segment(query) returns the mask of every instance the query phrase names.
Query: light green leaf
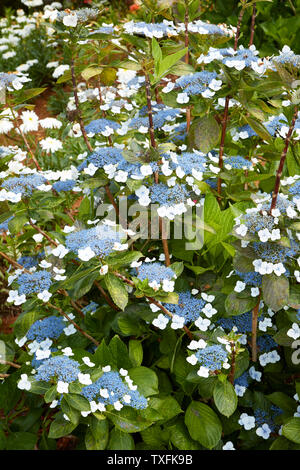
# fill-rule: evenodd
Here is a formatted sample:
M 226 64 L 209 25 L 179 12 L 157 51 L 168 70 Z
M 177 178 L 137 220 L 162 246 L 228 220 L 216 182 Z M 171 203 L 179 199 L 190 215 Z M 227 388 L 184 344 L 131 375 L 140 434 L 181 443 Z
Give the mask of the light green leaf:
M 284 436 L 291 441 L 295 443 L 300 444 L 300 418 L 298 417 L 294 417 L 283 426 L 282 431 L 282 435 Z
M 185 416 L 185 423 L 192 438 L 193 439 L 200 442 L 205 448 L 211 449 L 217 445 L 221 438 L 222 426 L 220 421 L 216 414 L 209 406 L 199 402 L 193 401 L 187 409 Z
M 216 406 L 220 412 L 227 417 L 231 416 L 234 412 L 236 410 L 238 401 L 236 393 L 234 388 L 232 384 L 226 380 L 224 383 L 218 380 L 215 385 L 213 392 L 213 396 Z
M 105 279 L 106 286 L 115 304 L 122 310 L 124 310 L 128 302 L 128 293 L 122 281 L 112 274 L 108 273 L 105 277 L 104 279 Z

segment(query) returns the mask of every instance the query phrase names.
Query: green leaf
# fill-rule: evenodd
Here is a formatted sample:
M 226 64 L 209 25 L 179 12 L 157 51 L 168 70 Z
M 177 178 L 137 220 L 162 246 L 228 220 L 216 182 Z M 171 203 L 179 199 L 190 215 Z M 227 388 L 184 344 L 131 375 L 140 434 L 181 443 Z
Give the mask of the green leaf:
M 113 429 L 110 434 L 110 438 L 108 446 L 109 451 L 110 450 L 134 450 L 135 448 L 134 441 L 131 435 L 128 434 L 118 429 Z
M 99 271 L 97 270 L 93 270 L 95 271 L 90 272 L 73 284 L 72 289 L 69 290 L 69 294 L 72 299 L 76 300 L 82 297 L 88 292 L 89 292 L 93 285 L 99 276 Z
M 205 448 L 211 449 L 217 445 L 220 440 L 222 431 L 222 426 L 220 421 L 215 412 L 208 406 L 202 403 L 192 401 L 188 407 L 185 416 L 185 423 L 192 438 L 193 439 L 200 442 Z
M 295 443 L 300 444 L 300 418 L 298 417 L 294 417 L 283 426 L 282 431 L 282 435 L 284 436 L 291 441 Z
M 106 263 L 110 266 L 122 266 L 129 265 L 133 262 L 138 260 L 138 259 L 144 255 L 141 252 L 137 251 L 132 251 L 128 252 L 122 252 L 113 254 L 106 258 Z
M 128 294 L 126 289 L 122 281 L 112 274 L 108 273 L 105 277 L 104 279 L 105 279 L 106 286 L 115 304 L 122 310 L 124 310 L 128 302 Z
M 133 339 L 129 341 L 129 356 L 132 363 L 134 367 L 139 366 L 141 365 L 143 358 L 143 349 L 141 341 L 135 340 L 134 341 Z
M 81 73 L 82 76 L 85 81 L 89 80 L 89 79 L 98 75 L 102 72 L 103 68 L 99 67 L 86 67 Z
M 85 438 L 85 443 L 87 450 L 105 450 L 108 442 L 109 436 L 109 427 L 107 419 L 99 420 L 93 416 L 90 423 L 90 426 L 86 433 Z
M 289 300 L 289 282 L 287 278 L 282 275 L 279 277 L 273 274 L 268 275 L 263 275 L 262 286 L 263 299 L 268 306 L 274 311 L 276 312 L 288 304 Z
M 282 392 L 274 392 L 271 394 L 267 395 L 267 397 L 273 404 L 277 406 L 283 410 L 288 412 L 292 414 L 295 408 L 295 403 L 294 399 L 293 399 L 284 393 Z
M 30 311 L 32 312 L 25 312 L 20 315 L 16 320 L 14 324 L 14 331 L 17 338 L 21 338 L 21 337 L 25 336 L 31 326 L 39 317 L 39 313 L 35 311 Z
M 39 395 L 44 395 L 51 387 L 51 385 L 49 383 L 40 381 L 41 382 L 37 382 L 34 378 L 35 377 L 29 377 L 28 379 L 31 383 L 30 393 L 36 394 Z
M 55 420 L 51 423 L 48 437 L 51 438 L 57 439 L 58 438 L 63 437 L 69 434 L 76 428 L 77 424 L 75 424 L 69 421 L 65 420 L 61 414 L 60 414 L 55 417 Z
M 64 83 L 70 80 L 71 80 L 71 70 L 66 70 L 61 77 L 60 76 L 56 82 L 58 84 Z
M 24 226 L 28 220 L 27 216 L 23 215 L 18 215 L 20 216 L 15 216 L 13 219 L 8 222 L 8 228 L 12 235 L 16 234 L 21 231 L 21 230 Z
M 57 389 L 56 385 L 54 385 L 45 393 L 44 398 L 44 399 L 46 403 L 50 403 L 54 400 L 55 400 L 57 393 Z
M 215 385 L 213 392 L 213 396 L 216 406 L 220 412 L 227 417 L 231 416 L 234 412 L 236 410 L 238 401 L 236 393 L 234 388 L 232 384 L 226 380 L 224 383 L 218 380 Z
M 37 435 L 32 433 L 26 432 L 14 432 L 8 436 L 7 439 L 6 449 L 9 450 L 33 450 L 37 441 Z
M 105 340 L 103 339 L 101 343 L 96 350 L 94 356 L 95 361 L 101 365 L 102 366 L 111 365 L 116 365 L 117 364 L 113 364 L 113 355 L 109 348 L 106 344 Z
M 227 314 L 231 316 L 238 315 L 245 313 L 253 309 L 257 302 L 256 298 L 252 297 L 244 298 L 240 298 L 236 292 L 232 292 L 232 293 L 228 295 L 225 301 L 225 307 Z
M 78 394 L 70 393 L 64 395 L 65 400 L 69 405 L 77 410 L 82 411 L 90 411 L 90 407 L 89 402 L 86 398 Z
M 128 61 L 124 61 L 119 64 L 119 67 L 129 70 L 133 70 L 137 71 L 141 70 L 141 65 L 136 62 L 129 60 Z
M 141 367 L 136 367 L 129 370 L 129 375 L 132 380 L 134 384 L 138 386 L 138 391 L 146 397 L 157 394 L 158 392 L 158 380 L 157 376 L 154 371 L 146 367 L 140 366 Z
M 112 358 L 112 363 L 115 364 L 118 369 L 123 368 L 129 370 L 132 366 L 131 361 L 130 361 L 127 348 L 118 335 L 115 335 L 111 341 L 110 340 L 109 348 L 112 354 L 113 360 Z
M 6 449 L 6 436 L 3 430 L 1 428 L 0 431 L 0 450 L 2 450 Z
M 169 72 L 171 75 L 171 73 L 175 75 L 181 76 L 189 74 L 195 73 L 195 70 L 193 66 L 184 62 L 181 61 L 179 62 L 170 68 Z
M 250 117 L 246 116 L 245 115 L 245 120 L 256 133 L 264 140 L 268 142 L 270 142 L 272 141 L 272 137 L 271 136 L 265 127 L 258 121 Z
M 211 270 L 211 268 L 204 268 L 199 266 L 185 265 L 186 267 L 192 271 L 197 275 L 199 275 L 207 271 Z
M 68 417 L 71 423 L 76 425 L 79 423 L 80 415 L 79 411 L 72 407 L 69 402 L 66 398 L 67 394 L 64 394 L 64 395 L 60 404 L 62 412 Z
M 18 93 L 18 98 L 14 102 L 15 105 L 23 103 L 30 100 L 32 98 L 37 96 L 42 93 L 47 89 L 45 88 L 32 88 L 34 89 L 29 89 L 21 90 L 19 94 Z
M 107 67 L 102 71 L 100 75 L 100 82 L 106 86 L 112 86 L 115 81 L 117 73 L 117 70 L 113 68 L 109 67 Z
M 201 449 L 201 445 L 196 441 L 191 438 L 186 427 L 182 418 L 176 420 L 174 425 L 170 427 L 171 433 L 170 439 L 173 445 L 180 450 L 197 450 Z
M 160 398 L 151 398 L 148 403 L 148 406 L 153 409 L 157 411 L 161 416 L 161 418 L 165 420 L 169 420 L 173 418 L 182 412 L 181 408 L 177 401 L 171 396 L 162 399 Z
M 117 411 L 105 411 L 106 416 L 110 419 L 117 428 L 122 431 L 128 433 L 133 433 L 138 432 L 149 427 L 153 422 L 149 421 L 142 417 L 138 411 L 130 407 L 123 407 L 120 411 L 116 412 Z
M 158 78 L 160 78 L 168 72 L 170 68 L 174 66 L 186 53 L 188 49 L 186 48 L 184 49 L 176 52 L 165 57 L 161 60 L 158 72 Z
M 197 149 L 204 153 L 207 153 L 211 150 L 218 144 L 220 135 L 220 127 L 216 120 L 211 114 L 198 118 L 194 119 L 189 131 L 188 138 L 189 147 L 192 148 Z
M 153 37 L 152 40 L 152 55 L 154 59 L 155 63 L 155 73 L 158 74 L 158 73 L 162 58 L 162 53 L 161 49 L 157 40 Z

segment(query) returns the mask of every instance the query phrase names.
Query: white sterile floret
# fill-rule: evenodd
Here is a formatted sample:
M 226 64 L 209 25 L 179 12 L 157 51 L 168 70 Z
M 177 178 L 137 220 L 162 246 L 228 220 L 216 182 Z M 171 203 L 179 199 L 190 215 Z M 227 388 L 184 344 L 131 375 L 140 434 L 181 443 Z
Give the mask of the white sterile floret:
M 69 336 L 75 333 L 76 333 L 76 329 L 73 324 L 71 324 L 67 327 L 63 329 L 65 330 L 63 330 L 66 336 Z
M 183 92 L 184 93 L 178 93 L 176 100 L 179 104 L 184 104 L 189 102 L 189 97 L 187 93 Z
M 149 305 L 153 313 L 157 313 L 155 312 L 160 311 L 160 307 L 159 307 L 156 305 L 152 303 L 150 304 Z
M 97 255 L 95 253 L 88 245 L 88 247 L 80 249 L 78 249 L 78 257 L 83 261 L 88 261 Z
M 162 88 L 161 92 L 162 91 L 164 93 L 168 93 L 174 89 L 175 85 L 175 83 L 173 82 L 168 82 L 166 86 Z
M 38 243 L 42 241 L 43 239 L 43 235 L 39 233 L 38 234 L 34 234 L 32 238 L 34 239 L 36 243 Z
M 300 337 L 300 328 L 298 324 L 297 323 L 293 323 L 291 328 L 287 331 L 287 336 L 288 336 L 296 340 Z
M 217 313 L 217 310 L 210 304 L 212 303 L 207 303 L 201 311 L 205 314 L 206 317 L 210 318 Z
M 108 270 L 108 265 L 103 265 L 100 269 L 100 275 L 104 275 L 107 274 Z
M 272 320 L 270 318 L 266 318 L 262 321 L 259 321 L 258 323 L 258 327 L 260 331 L 266 332 L 268 327 L 272 327 Z
M 257 297 L 260 293 L 260 289 L 257 287 L 251 287 L 251 297 Z
M 197 340 L 199 341 L 192 340 L 188 346 L 189 349 L 194 350 L 206 348 L 207 344 L 203 339 Z
M 155 319 L 153 320 L 152 324 L 158 328 L 162 330 L 164 330 L 166 327 L 169 321 L 170 320 L 163 315 L 164 314 L 159 314 L 159 316 Z
M 39 264 L 39 266 L 46 269 L 52 266 L 52 264 L 47 262 L 46 260 L 42 260 Z
M 197 375 L 201 377 L 208 378 L 209 376 L 209 368 L 202 366 L 201 366 L 197 372 Z
M 61 259 L 65 257 L 64 256 L 70 251 L 64 246 L 65 245 L 59 244 L 56 248 L 52 250 L 52 254 L 57 257 Z
M 240 397 L 244 397 L 243 396 L 245 393 L 247 389 L 246 387 L 236 384 L 234 387 L 235 389 L 236 395 Z
M 123 401 L 127 404 L 129 404 L 131 401 L 131 396 L 129 394 L 125 394 L 123 397 Z
M 238 422 L 241 426 L 243 426 L 245 430 L 249 430 L 255 427 L 255 418 L 254 416 L 250 416 L 246 413 L 242 413 Z
M 96 172 L 98 170 L 98 166 L 97 168 L 93 163 L 90 163 L 83 171 L 90 176 L 93 176 Z
M 78 379 L 81 384 L 88 385 L 92 384 L 92 381 L 90 377 L 90 374 L 86 373 L 88 374 L 79 373 L 78 375 Z
M 208 328 L 211 323 L 211 321 L 207 319 L 205 319 L 201 317 L 199 317 L 195 322 L 195 326 L 196 326 L 202 331 L 207 331 Z
M 85 356 L 87 357 L 83 357 L 82 360 L 86 365 L 90 367 L 94 367 L 95 365 L 96 364 L 92 362 L 89 357 Z
M 136 196 L 138 197 L 138 201 L 140 205 L 144 206 L 148 206 L 151 202 L 151 200 L 149 197 L 150 190 L 145 186 L 143 184 L 140 188 L 135 191 Z
M 191 355 L 186 358 L 187 362 L 188 362 L 192 365 L 196 365 L 198 361 L 196 356 L 193 354 Z
M 75 226 L 70 226 L 66 225 L 62 231 L 67 234 L 73 232 L 75 230 Z
M 63 20 L 63 24 L 68 27 L 75 27 L 77 26 L 78 18 L 76 14 L 77 13 L 72 13 L 65 16 L 64 16 Z
M 268 353 L 265 353 L 259 356 L 259 361 L 260 363 L 263 367 L 270 363 L 275 363 L 279 361 L 280 361 L 280 357 L 277 352 L 276 350 L 275 350 Z
M 238 226 L 235 230 L 237 234 L 243 237 L 247 234 L 248 229 L 246 225 L 242 224 Z
M 235 286 L 234 291 L 239 293 L 245 290 L 246 286 L 246 283 L 245 283 L 241 281 L 237 281 Z
M 51 354 L 51 350 L 49 349 L 50 350 L 37 349 L 35 353 L 35 356 L 37 360 L 41 360 L 49 358 Z
M 57 386 L 57 392 L 60 393 L 68 393 L 69 391 L 69 383 L 64 382 L 62 381 L 58 381 Z
M 268 229 L 265 229 L 258 231 L 258 235 L 261 242 L 267 242 L 271 236 L 271 235 Z
M 264 423 L 262 426 L 257 428 L 256 430 L 256 434 L 264 439 L 268 439 L 270 437 L 271 431 L 271 430 L 267 423 Z
M 164 279 L 162 283 L 162 289 L 166 292 L 173 292 L 174 290 L 174 288 L 175 282 L 171 280 Z
M 22 348 L 27 341 L 27 337 L 25 336 L 19 339 L 18 340 L 16 337 L 15 342 L 20 348 Z
M 227 450 L 231 451 L 236 450 L 234 447 L 233 443 L 231 442 L 233 441 L 228 441 L 222 448 L 222 450 Z
M 122 409 L 124 405 L 118 400 L 119 401 L 114 402 L 113 407 L 114 405 L 114 408 L 118 411 Z
M 254 366 L 252 366 L 251 368 L 250 366 L 249 373 L 250 377 L 254 380 L 258 381 L 259 382 L 261 381 L 262 373 L 258 371 L 257 372 Z
M 63 355 L 70 357 L 70 356 L 74 356 L 74 354 L 71 348 L 69 347 L 67 347 L 61 350 L 63 353 Z
M 209 303 L 213 302 L 215 298 L 215 296 L 210 294 L 202 293 L 201 294 L 202 299 Z M 196 295 L 199 291 L 197 289 L 193 289 L 192 292 L 193 295 Z
M 273 264 L 273 271 L 277 276 L 281 276 L 282 273 L 283 275 L 286 271 L 286 269 L 282 263 L 275 263 L 277 264 Z
M 28 378 L 27 374 L 21 374 L 21 380 L 18 382 L 17 387 L 22 390 L 27 390 L 27 391 L 31 389 L 31 383 L 28 379 Z
M 183 328 L 184 324 L 184 317 L 182 317 L 178 315 L 174 314 L 172 318 L 171 327 L 173 329 L 179 329 Z
M 7 302 L 12 302 L 17 306 L 21 305 L 21 304 L 26 302 L 26 298 L 25 294 L 19 295 L 17 290 L 10 290 L 9 293 L 9 295 L 7 299 Z
M 43 290 L 43 291 L 37 294 L 37 297 L 44 302 L 48 302 L 52 295 L 51 293 L 46 290 Z

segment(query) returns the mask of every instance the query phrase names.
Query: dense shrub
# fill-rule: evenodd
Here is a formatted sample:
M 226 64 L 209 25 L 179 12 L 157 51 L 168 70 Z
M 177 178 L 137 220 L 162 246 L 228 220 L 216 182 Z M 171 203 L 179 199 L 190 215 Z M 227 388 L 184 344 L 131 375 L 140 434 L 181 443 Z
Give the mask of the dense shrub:
M 16 318 L 11 330 L 0 333 L 0 449 L 57 449 L 66 437 L 75 449 L 249 450 L 280 449 L 299 450 L 300 420 L 300 341 L 299 168 L 300 154 L 299 75 L 300 57 L 273 31 L 272 3 L 242 1 L 238 11 L 235 2 L 228 2 L 229 18 L 220 1 L 213 8 L 199 0 L 172 2 L 145 1 L 125 14 L 104 2 L 94 2 L 93 7 L 69 11 L 54 3 L 27 14 L 20 12 L 1 19 L 0 72 L 1 101 L 0 108 L 0 208 L 1 258 L 6 268 L 7 304 L 15 306 Z M 293 19 L 295 6 L 289 2 L 273 23 Z

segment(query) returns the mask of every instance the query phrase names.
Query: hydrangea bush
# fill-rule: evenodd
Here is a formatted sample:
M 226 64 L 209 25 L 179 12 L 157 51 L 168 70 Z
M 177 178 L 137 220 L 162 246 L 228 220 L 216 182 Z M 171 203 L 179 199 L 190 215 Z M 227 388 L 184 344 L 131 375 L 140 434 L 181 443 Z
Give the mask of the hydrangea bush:
M 43 1 L 25 1 L 31 12 L 1 19 L 0 55 L 9 64 L 0 75 L 0 140 L 0 230 L 1 238 L 0 255 L 6 268 L 7 302 L 19 311 L 10 333 L 0 335 L 0 427 L 0 449 L 55 449 L 61 437 L 73 437 L 76 449 L 279 450 L 300 450 L 300 222 L 300 144 L 299 81 L 300 57 L 287 46 L 273 56 L 263 57 L 255 47 L 256 6 L 253 1 L 242 0 L 237 25 L 215 24 L 202 21 L 200 0 L 165 2 L 145 0 L 135 17 L 116 22 L 100 1 L 96 7 L 65 11 L 58 1 L 41 8 Z M 45 90 L 32 86 L 31 68 L 36 62 L 17 63 L 17 51 L 25 37 L 38 29 L 47 55 L 46 71 L 63 91 L 64 105 L 59 115 L 41 117 L 33 99 Z M 253 15 L 248 36 L 240 34 L 244 14 Z

